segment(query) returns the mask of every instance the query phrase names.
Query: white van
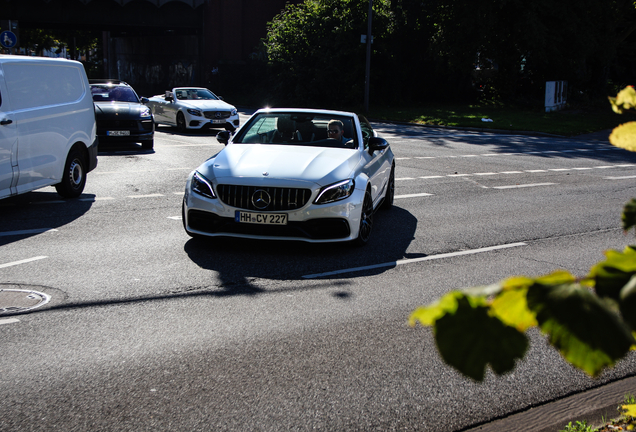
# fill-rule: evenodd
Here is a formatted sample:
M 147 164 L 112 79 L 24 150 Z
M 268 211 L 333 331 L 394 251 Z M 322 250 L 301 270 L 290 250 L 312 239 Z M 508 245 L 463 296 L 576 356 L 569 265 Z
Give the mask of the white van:
M 6 55 L 0 55 L 0 199 L 53 185 L 62 197 L 69 198 L 80 196 L 84 188 L 87 174 L 97 166 L 97 144 L 94 108 L 90 88 L 83 65 L 79 62 L 63 59 Z

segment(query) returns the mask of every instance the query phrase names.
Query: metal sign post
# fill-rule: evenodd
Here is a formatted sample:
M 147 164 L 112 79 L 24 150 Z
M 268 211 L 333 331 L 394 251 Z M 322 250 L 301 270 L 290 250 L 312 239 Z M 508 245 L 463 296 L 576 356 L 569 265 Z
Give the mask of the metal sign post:
M 366 41 L 366 56 L 365 79 L 365 91 L 364 100 L 365 112 L 369 112 L 369 98 L 370 76 L 370 59 L 371 55 L 372 31 L 372 10 L 373 0 L 369 0 L 368 21 L 368 25 Z

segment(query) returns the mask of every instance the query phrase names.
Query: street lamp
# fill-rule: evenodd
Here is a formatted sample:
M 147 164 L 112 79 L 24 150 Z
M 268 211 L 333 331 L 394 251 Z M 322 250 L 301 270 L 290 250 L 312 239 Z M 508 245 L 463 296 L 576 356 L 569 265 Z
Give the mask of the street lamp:
M 369 112 L 369 98 L 370 76 L 370 67 L 371 47 L 372 37 L 371 33 L 372 25 L 372 10 L 373 0 L 369 0 L 368 19 L 368 25 L 366 41 L 366 56 L 365 79 L 365 91 L 364 100 L 365 112 Z

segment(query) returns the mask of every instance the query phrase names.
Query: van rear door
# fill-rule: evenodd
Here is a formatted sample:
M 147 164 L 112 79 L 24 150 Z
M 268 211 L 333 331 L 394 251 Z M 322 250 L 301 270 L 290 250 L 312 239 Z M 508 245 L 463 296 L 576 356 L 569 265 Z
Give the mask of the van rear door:
M 0 63 L 0 199 L 13 195 L 17 193 L 16 187 L 18 179 L 17 144 L 17 131 L 16 122 L 12 112 L 3 72 L 2 66 Z

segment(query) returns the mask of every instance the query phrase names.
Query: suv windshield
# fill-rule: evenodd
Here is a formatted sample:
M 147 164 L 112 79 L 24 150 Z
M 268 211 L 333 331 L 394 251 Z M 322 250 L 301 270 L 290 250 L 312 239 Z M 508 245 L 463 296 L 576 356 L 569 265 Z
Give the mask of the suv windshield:
M 139 102 L 139 99 L 133 89 L 129 87 L 119 85 L 115 86 L 106 84 L 100 85 L 91 84 L 91 90 L 93 101 L 98 102 Z
M 233 143 L 249 143 L 318 146 L 323 147 L 337 147 L 353 149 L 358 148 L 357 135 L 352 116 L 340 116 L 306 113 L 287 113 L 262 113 L 252 118 L 233 139 Z

